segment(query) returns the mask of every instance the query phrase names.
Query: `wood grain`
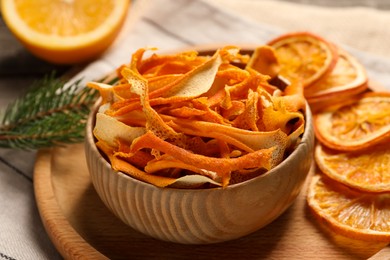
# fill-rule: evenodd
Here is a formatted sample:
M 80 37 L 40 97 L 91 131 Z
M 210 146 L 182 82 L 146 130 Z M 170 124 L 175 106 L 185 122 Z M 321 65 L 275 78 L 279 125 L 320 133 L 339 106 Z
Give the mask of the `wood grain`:
M 41 217 L 44 225 L 51 239 L 56 246 L 57 250 L 66 258 L 73 259 L 88 259 L 88 257 L 99 258 L 104 258 L 103 256 L 80 236 L 77 230 L 75 230 L 61 208 L 61 205 L 69 205 L 69 200 L 58 200 L 62 198 L 56 195 L 61 193 L 62 189 L 57 185 L 53 185 L 52 178 L 59 175 L 52 175 L 51 162 L 52 155 L 50 150 L 41 150 L 38 154 L 38 159 L 35 165 L 34 174 L 34 188 Z M 75 195 L 75 193 L 70 193 L 71 195 Z
M 146 236 L 128 227 L 113 215 L 104 205 L 97 195 L 90 181 L 84 155 L 83 143 L 42 151 L 38 154 L 35 170 L 34 181 L 36 198 L 39 210 L 46 229 L 53 242 L 64 258 L 71 259 L 136 259 L 143 258 L 176 259 L 186 258 L 191 259 L 207 259 L 218 258 L 235 259 L 244 257 L 251 259 L 368 259 L 387 245 L 371 242 L 357 241 L 337 235 L 320 225 L 310 212 L 306 204 L 305 190 L 300 194 L 295 202 L 286 212 L 273 222 L 264 228 L 243 238 L 223 243 L 207 245 L 183 245 L 160 241 Z

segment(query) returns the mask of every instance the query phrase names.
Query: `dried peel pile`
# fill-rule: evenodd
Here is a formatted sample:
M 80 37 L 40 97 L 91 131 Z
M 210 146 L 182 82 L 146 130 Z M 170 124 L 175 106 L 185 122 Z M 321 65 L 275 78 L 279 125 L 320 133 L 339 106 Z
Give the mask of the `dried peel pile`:
M 281 68 L 280 74 L 290 80 L 300 78 L 304 85 L 304 94 L 314 114 L 313 122 L 317 141 L 314 157 L 316 165 L 316 172 L 310 182 L 307 197 L 308 204 L 312 211 L 326 226 L 340 234 L 362 240 L 390 242 L 390 97 L 390 93 L 372 89 L 365 68 L 358 60 L 349 53 L 338 46 L 316 35 L 308 33 L 291 33 L 279 37 L 270 43 L 274 48 Z
M 135 178 L 160 187 L 193 188 L 223 187 L 244 181 L 264 173 L 277 165 L 293 150 L 304 130 L 305 120 L 304 116 L 306 103 L 303 94 L 303 85 L 297 79 L 287 83 L 278 76 L 280 68 L 273 48 L 269 46 L 260 46 L 250 55 L 241 54 L 239 48 L 232 46 L 224 46 L 211 55 L 200 55 L 195 50 L 169 55 L 160 55 L 152 49 L 139 49 L 132 56 L 130 64 L 124 65 L 117 69 L 118 81 L 114 84 L 90 82 L 88 86 L 99 90 L 102 98 L 102 104 L 97 114 L 94 134 L 97 140 L 97 146 L 107 157 L 114 169 L 125 173 Z

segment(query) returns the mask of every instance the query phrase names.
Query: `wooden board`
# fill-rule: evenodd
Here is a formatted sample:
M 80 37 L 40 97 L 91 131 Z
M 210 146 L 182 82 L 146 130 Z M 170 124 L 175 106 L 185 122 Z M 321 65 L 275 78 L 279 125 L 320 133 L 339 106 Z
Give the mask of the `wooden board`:
M 145 236 L 125 225 L 119 220 L 106 208 L 97 195 L 90 181 L 84 155 L 83 143 L 64 147 L 40 151 L 35 165 L 34 184 L 37 203 L 43 223 L 52 241 L 63 257 L 67 259 L 137 259 L 141 258 L 180 259 L 184 258 L 191 259 L 235 259 L 240 258 L 259 259 L 366 259 L 376 254 L 378 260 L 389 252 L 389 248 L 384 244 L 353 240 L 334 234 L 319 224 L 310 212 L 306 203 L 306 186 L 295 202 L 286 212 L 273 222 L 264 228 L 250 235 L 237 240 L 217 244 L 205 245 L 189 245 L 175 244 L 161 241 Z

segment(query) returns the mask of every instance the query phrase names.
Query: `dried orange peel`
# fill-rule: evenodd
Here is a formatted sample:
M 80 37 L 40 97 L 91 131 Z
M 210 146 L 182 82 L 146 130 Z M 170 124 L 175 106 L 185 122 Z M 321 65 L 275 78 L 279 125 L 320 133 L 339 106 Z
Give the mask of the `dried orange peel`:
M 215 51 L 213 55 L 200 55 L 195 51 L 191 51 L 167 55 L 160 55 L 155 52 L 147 58 L 144 58 L 146 52 L 156 49 L 140 49 L 133 54 L 131 62 L 118 68 L 118 82 L 112 85 L 94 82 L 89 82 L 88 86 L 99 90 L 102 97 L 102 104 L 97 114 L 94 134 L 97 139 L 97 145 L 110 161 L 113 169 L 123 172 L 133 177 L 160 187 L 199 188 L 220 186 L 225 187 L 241 180 L 260 175 L 278 165 L 296 145 L 304 130 L 305 119 L 304 114 L 306 105 L 303 93 L 303 84 L 296 82 L 282 90 L 270 83 L 271 78 L 277 77 L 278 67 L 272 49 L 268 46 L 259 48 L 254 57 L 241 54 L 239 47 L 227 46 Z

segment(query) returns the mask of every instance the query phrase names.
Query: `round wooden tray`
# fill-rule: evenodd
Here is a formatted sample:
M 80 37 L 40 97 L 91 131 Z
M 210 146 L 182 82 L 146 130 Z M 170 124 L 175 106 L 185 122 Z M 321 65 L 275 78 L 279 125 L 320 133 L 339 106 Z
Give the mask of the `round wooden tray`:
M 264 228 L 250 235 L 240 239 L 223 243 L 207 245 L 188 245 L 176 244 L 160 241 L 146 236 L 128 227 L 118 219 L 106 208 L 97 195 L 90 180 L 84 156 L 84 148 L 82 143 L 63 147 L 39 151 L 35 166 L 34 181 L 36 200 L 43 223 L 50 238 L 62 256 L 66 259 L 133 259 L 144 258 L 175 259 L 187 258 L 202 259 L 218 258 L 235 259 L 239 258 L 260 259 L 311 259 L 323 256 L 330 259 L 368 259 L 387 245 L 385 244 L 352 240 L 335 234 L 318 224 L 307 207 L 305 197 L 305 188 L 291 207 L 276 220 Z

